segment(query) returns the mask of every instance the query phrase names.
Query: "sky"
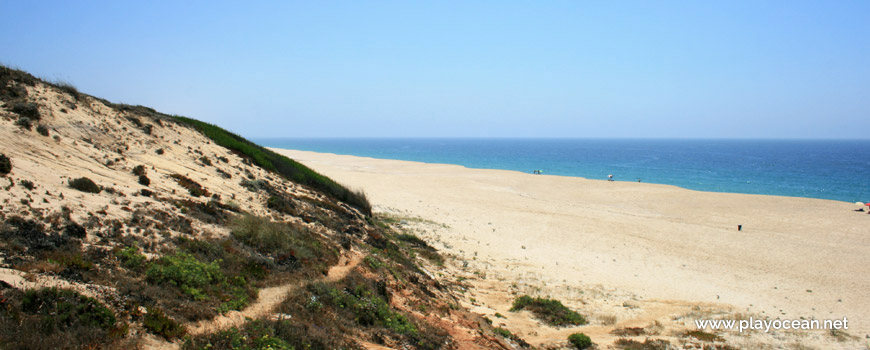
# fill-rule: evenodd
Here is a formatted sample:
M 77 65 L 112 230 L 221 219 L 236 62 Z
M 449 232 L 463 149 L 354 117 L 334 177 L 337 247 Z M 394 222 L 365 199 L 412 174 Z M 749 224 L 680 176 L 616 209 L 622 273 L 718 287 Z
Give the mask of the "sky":
M 83 92 L 117 102 L 149 106 L 165 113 L 182 115 L 210 122 L 250 138 L 279 137 L 560 137 L 595 138 L 870 138 L 870 1 L 305 1 L 34 1 L 0 0 L 0 62 L 49 80 L 70 82 Z

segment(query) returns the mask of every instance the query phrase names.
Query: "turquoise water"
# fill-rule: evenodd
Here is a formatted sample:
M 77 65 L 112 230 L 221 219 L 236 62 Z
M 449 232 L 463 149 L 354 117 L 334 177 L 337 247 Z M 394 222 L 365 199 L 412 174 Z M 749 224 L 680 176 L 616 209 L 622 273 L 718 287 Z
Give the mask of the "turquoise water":
M 813 140 L 669 140 L 647 139 L 641 140 L 619 139 L 257 139 L 258 143 L 264 146 L 379 158 L 462 165 L 468 167 L 513 170 L 531 173 L 538 168 L 546 174 L 576 176 L 593 179 L 605 179 L 611 173 L 616 181 L 638 181 L 674 185 L 695 190 L 790 196 L 829 199 L 848 202 L 870 201 L 870 140 L 829 141 Z

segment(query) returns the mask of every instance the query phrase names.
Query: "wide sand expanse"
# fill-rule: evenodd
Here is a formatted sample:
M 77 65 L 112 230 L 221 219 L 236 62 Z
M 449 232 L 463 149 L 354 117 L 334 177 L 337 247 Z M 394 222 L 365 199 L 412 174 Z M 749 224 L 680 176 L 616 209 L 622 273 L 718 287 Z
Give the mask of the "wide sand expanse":
M 377 159 L 275 149 L 338 181 L 366 192 L 377 211 L 398 211 L 448 226 L 442 238 L 446 246 L 467 259 L 505 273 L 515 272 L 542 281 L 558 281 L 570 285 L 600 286 L 633 294 L 640 300 L 681 301 L 733 306 L 736 311 L 783 319 L 813 318 L 824 319 L 848 318 L 849 334 L 864 338 L 870 331 L 870 215 L 855 211 L 855 204 L 827 200 L 693 191 L 672 186 L 530 174 L 510 171 L 465 168 L 460 166 Z

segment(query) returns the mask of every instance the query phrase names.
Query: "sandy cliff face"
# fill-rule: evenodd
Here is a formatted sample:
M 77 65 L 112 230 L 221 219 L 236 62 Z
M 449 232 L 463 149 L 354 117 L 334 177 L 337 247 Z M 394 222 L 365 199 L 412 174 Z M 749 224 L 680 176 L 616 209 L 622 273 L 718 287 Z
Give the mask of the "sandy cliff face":
M 212 142 L 195 130 L 172 122 L 144 117 L 136 113 L 116 110 L 88 96 L 79 101 L 69 94 L 42 85 L 28 88 L 29 99 L 37 101 L 40 119 L 32 122 L 33 127 L 45 126 L 48 136 L 15 125 L 20 116 L 6 110 L 2 111 L 3 127 L 0 131 L 0 147 L 12 161 L 13 169 L 4 179 L 7 187 L 2 214 L 11 215 L 23 212 L 47 214 L 66 206 L 75 221 L 82 222 L 127 219 L 133 211 L 144 209 L 178 212 L 173 200 L 197 200 L 204 203 L 214 200 L 260 216 L 269 213 L 260 197 L 265 194 L 252 192 L 242 185 L 243 180 L 262 179 L 273 182 L 283 191 L 316 199 L 318 195 L 267 172 Z M 215 233 L 226 233 L 225 229 L 199 221 L 191 221 L 191 228 L 167 227 L 172 234 L 201 232 L 205 229 Z M 69 180 L 87 176 L 105 191 L 95 194 L 70 189 Z M 193 197 L 177 177 L 181 175 L 200 185 L 207 193 Z M 148 185 L 142 185 L 132 169 L 142 166 L 149 181 Z M 29 190 L 22 185 L 24 181 L 31 181 L 35 188 Z M 142 195 L 143 190 L 155 193 L 157 197 Z
M 512 348 L 511 341 L 497 337 L 481 318 L 459 308 L 450 288 L 433 279 L 437 253 L 422 242 L 407 243 L 388 224 L 314 189 L 257 166 L 249 155 L 220 146 L 189 125 L 144 107 L 113 104 L 78 92 L 72 87 L 41 82 L 28 74 L 3 68 L 0 95 L 0 151 L 11 166 L 0 178 L 0 282 L 0 303 L 7 307 L 0 317 L 0 348 L 106 347 L 193 348 L 208 346 L 232 348 L 229 338 L 241 343 L 267 341 L 276 348 Z M 69 300 L 77 311 L 59 310 L 57 300 Z M 73 314 L 63 322 L 51 315 Z M 60 287 L 60 293 L 46 287 Z

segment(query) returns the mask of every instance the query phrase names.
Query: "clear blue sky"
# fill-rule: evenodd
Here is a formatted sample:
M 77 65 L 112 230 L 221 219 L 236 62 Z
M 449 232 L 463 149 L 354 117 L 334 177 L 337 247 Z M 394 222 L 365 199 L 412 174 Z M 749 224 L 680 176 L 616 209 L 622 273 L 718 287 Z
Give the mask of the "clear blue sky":
M 547 1 L 313 1 L 305 2 L 225 1 L 34 1 L 0 0 L 0 62 L 48 79 L 70 81 L 82 91 L 117 102 L 146 105 L 167 112 L 212 122 L 249 137 L 630 137 L 755 138 L 869 138 L 870 131 L 870 1 L 677 1 L 673 2 Z

